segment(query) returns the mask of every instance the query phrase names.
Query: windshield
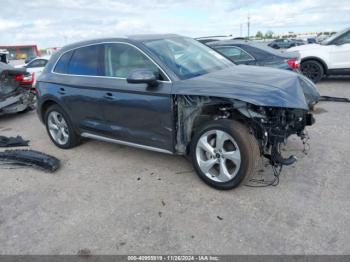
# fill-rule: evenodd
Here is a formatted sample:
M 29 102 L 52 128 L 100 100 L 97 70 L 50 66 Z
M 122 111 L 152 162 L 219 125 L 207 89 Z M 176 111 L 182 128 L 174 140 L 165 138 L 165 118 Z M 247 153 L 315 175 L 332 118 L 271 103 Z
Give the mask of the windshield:
M 327 45 L 332 41 L 349 30 L 350 30 L 349 28 L 347 28 L 337 33 L 326 39 L 321 42 L 322 45 Z
M 174 38 L 156 40 L 152 40 L 144 42 L 146 46 L 152 50 L 159 58 L 165 64 L 182 80 L 192 78 L 235 65 L 233 63 L 212 49 L 190 38 L 178 37 Z

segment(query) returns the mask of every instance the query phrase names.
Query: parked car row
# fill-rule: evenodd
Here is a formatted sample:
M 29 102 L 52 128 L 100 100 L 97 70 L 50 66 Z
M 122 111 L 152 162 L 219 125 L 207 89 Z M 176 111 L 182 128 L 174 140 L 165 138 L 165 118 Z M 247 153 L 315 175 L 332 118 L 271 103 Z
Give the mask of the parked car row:
M 48 134 L 53 143 L 60 148 L 67 149 L 78 145 L 81 137 L 96 139 L 176 155 L 188 155 L 199 177 L 210 186 L 220 189 L 231 189 L 239 185 L 245 177 L 253 173 L 260 155 L 268 158 L 273 167 L 293 164 L 296 160 L 295 156 L 282 157 L 279 146 L 292 134 L 305 138 L 304 128 L 315 123 L 310 109 L 318 102 L 319 94 L 315 86 L 309 79 L 292 71 L 266 67 L 237 65 L 213 49 L 193 39 L 176 35 L 138 35 L 125 38 L 96 39 L 77 43 L 66 46 L 52 56 L 37 82 L 38 98 L 37 108 L 39 117 L 45 125 Z
M 289 39 L 283 38 L 281 39 L 276 39 L 274 40 L 270 43 L 267 45 L 275 49 L 286 48 L 284 49 L 289 48 L 297 46 L 304 45 L 306 44 L 306 42 L 300 39 Z
M 302 45 L 302 41 L 294 41 L 279 39 L 268 44 L 251 41 L 233 40 L 217 40 L 214 38 L 198 38 L 197 40 L 211 47 L 237 64 L 255 65 L 273 67 L 290 70 L 299 71 L 310 79 L 316 83 L 326 76 L 339 75 L 350 75 L 350 28 L 341 31 L 319 44 L 314 44 Z M 272 48 L 276 43 L 280 43 L 280 47 L 289 48 L 282 52 Z
M 236 64 L 252 65 L 274 67 L 276 68 L 289 70 L 298 71 L 299 67 L 299 56 L 297 52 L 293 53 L 283 53 L 275 50 L 261 43 L 257 43 L 252 41 L 241 41 L 230 40 L 226 41 L 222 41 L 212 42 L 208 43 L 208 45 L 219 52 L 223 55 L 228 58 Z

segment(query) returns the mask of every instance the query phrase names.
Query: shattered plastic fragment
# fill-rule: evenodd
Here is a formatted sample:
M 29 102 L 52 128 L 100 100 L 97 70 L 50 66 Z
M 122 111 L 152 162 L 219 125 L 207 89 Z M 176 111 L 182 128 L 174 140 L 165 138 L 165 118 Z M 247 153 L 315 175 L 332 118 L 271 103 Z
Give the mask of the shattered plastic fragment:
M 0 147 L 13 147 L 28 146 L 29 140 L 24 140 L 21 136 L 13 137 L 0 136 Z
M 4 162 L 5 164 L 12 165 L 22 165 L 31 166 L 46 170 L 50 172 L 55 172 L 60 166 L 60 160 L 54 157 L 37 151 L 31 150 L 7 150 L 0 153 L 0 162 Z

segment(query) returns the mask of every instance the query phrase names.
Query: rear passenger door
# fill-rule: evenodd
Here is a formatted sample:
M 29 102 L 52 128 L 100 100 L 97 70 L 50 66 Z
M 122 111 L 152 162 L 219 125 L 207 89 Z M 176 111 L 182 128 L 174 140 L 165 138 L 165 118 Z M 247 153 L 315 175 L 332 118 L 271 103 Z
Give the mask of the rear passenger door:
M 173 117 L 172 98 L 170 94 L 171 88 L 171 81 L 154 61 L 141 50 L 132 44 L 119 42 L 121 43 L 108 43 L 104 44 L 103 69 L 105 77 L 103 87 L 104 85 L 103 103 L 101 109 L 103 109 L 105 122 L 105 134 L 110 137 L 142 146 L 148 146 L 171 151 L 173 150 Z M 134 69 L 149 69 L 153 71 L 159 81 L 158 87 L 148 87 L 147 84 L 129 84 L 126 79 Z
M 61 101 L 73 122 L 79 130 L 94 132 L 100 132 L 103 130 L 104 122 L 104 115 L 102 109 L 102 105 L 104 102 L 103 97 L 105 93 L 103 89 L 101 78 L 103 74 L 101 63 L 103 48 L 103 44 L 96 44 L 78 48 L 64 53 L 58 61 L 54 69 L 54 75 L 57 74 L 58 80 L 56 85 L 49 85 L 54 89 L 52 92 L 56 93 L 56 97 L 59 97 Z

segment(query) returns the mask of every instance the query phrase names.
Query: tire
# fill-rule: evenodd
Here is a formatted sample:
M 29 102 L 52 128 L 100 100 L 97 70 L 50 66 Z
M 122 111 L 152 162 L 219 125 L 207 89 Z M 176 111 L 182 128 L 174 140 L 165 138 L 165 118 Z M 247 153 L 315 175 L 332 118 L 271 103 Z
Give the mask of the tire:
M 195 133 L 191 143 L 190 154 L 192 163 L 198 175 L 205 183 L 214 188 L 222 190 L 228 190 L 237 187 L 245 178 L 250 176 L 255 172 L 258 162 L 260 152 L 256 138 L 251 134 L 246 126 L 234 120 L 217 120 L 208 123 L 202 127 Z
M 47 132 L 52 142 L 58 147 L 62 149 L 69 149 L 74 147 L 79 144 L 80 138 L 75 132 L 72 124 L 70 119 L 64 110 L 60 106 L 56 104 L 51 106 L 46 110 L 44 119 Z
M 311 80 L 315 83 L 319 82 L 323 77 L 324 75 L 324 70 L 322 64 L 317 61 L 313 60 L 308 60 L 301 63 L 301 67 L 300 67 L 302 74 L 309 78 Z

